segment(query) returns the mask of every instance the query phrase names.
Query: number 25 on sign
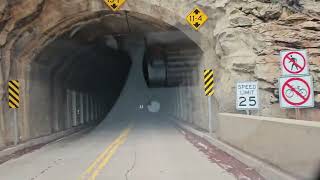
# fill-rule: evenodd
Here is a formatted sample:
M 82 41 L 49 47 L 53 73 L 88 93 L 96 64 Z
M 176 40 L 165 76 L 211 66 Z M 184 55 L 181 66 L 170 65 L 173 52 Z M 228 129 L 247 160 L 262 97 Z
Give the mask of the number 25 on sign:
M 237 85 L 237 97 L 236 104 L 237 104 L 236 108 L 239 110 L 250 110 L 259 109 L 259 105 L 258 88 L 258 82 L 254 81 L 250 81 L 246 82 L 238 82 Z

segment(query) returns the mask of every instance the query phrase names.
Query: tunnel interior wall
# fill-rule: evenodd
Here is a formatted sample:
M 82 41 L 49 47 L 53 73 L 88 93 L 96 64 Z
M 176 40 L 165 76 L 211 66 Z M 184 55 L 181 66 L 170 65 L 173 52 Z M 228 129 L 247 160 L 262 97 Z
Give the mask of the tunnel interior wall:
M 37 137 L 41 135 L 45 135 L 51 132 L 50 113 L 50 108 L 49 106 L 53 99 L 50 95 L 50 69 L 44 66 L 38 65 L 32 65 L 33 69 L 31 73 L 30 88 L 31 95 L 30 104 L 30 117 L 31 122 L 30 123 L 30 137 Z
M 74 39 L 70 39 L 62 37 L 51 44 L 41 52 L 35 61 L 31 63 L 30 79 L 26 82 L 29 86 L 28 92 L 30 100 L 28 105 L 29 107 L 29 138 L 33 138 L 42 136 L 68 129 L 74 127 L 99 121 L 108 113 L 119 96 L 126 81 L 129 70 L 131 65 L 131 61 L 125 52 L 119 52 L 109 47 L 103 42 L 96 41 L 89 43 L 81 43 Z M 77 49 L 79 50 L 73 53 L 69 51 Z

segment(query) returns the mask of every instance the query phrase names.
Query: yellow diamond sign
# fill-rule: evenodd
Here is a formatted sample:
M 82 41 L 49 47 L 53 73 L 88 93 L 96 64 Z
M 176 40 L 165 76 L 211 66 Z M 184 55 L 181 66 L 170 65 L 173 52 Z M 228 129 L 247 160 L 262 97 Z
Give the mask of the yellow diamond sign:
M 200 8 L 196 7 L 193 11 L 190 12 L 186 18 L 187 22 L 196 30 L 197 30 L 207 21 L 208 17 Z
M 107 5 L 114 11 L 115 11 L 119 10 L 120 6 L 124 4 L 126 0 L 104 0 Z

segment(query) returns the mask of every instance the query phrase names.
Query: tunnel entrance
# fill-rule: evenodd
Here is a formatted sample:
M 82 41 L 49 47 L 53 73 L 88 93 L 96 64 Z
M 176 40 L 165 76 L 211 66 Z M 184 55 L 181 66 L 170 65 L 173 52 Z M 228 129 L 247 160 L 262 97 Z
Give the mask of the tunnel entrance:
M 163 99 L 165 97 L 175 96 L 177 87 L 196 85 L 199 78 L 198 67 L 202 53 L 199 47 L 182 32 L 176 28 L 162 22 L 152 21 L 144 15 L 125 12 L 113 14 L 108 14 L 92 21 L 74 27 L 63 33 L 44 48 L 31 63 L 29 90 L 29 115 L 31 136 L 36 137 L 88 123 L 102 120 L 112 108 L 121 94 L 128 93 L 125 86 L 134 68 L 138 68 L 139 74 L 130 86 L 136 86 L 136 92 L 137 100 L 133 100 L 131 107 L 153 98 Z M 165 101 L 165 109 L 175 106 L 173 101 Z M 137 58 L 135 50 L 142 47 L 142 52 Z M 154 88 L 145 92 L 140 88 Z M 142 81 L 143 85 L 137 82 Z M 126 109 L 122 109 L 124 114 Z

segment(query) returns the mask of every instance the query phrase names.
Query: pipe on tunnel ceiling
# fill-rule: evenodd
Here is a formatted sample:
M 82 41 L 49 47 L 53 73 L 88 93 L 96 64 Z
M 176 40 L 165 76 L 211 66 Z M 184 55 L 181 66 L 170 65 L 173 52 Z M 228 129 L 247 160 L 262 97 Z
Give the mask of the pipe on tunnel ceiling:
M 179 86 L 194 85 L 198 83 L 192 80 L 198 79 L 198 67 L 200 62 L 201 56 L 201 51 L 196 50 L 192 49 L 184 49 L 172 51 L 158 46 L 155 46 L 147 48 L 144 58 L 144 75 L 147 83 L 150 88 L 163 87 L 175 87 Z M 193 75 L 197 75 L 196 79 Z

